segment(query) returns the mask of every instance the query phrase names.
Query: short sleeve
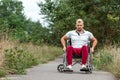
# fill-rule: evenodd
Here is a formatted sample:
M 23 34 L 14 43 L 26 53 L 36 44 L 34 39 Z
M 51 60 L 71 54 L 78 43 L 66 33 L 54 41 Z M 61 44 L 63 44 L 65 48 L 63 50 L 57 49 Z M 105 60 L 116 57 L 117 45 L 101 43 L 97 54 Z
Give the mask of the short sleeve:
M 89 39 L 92 39 L 94 36 L 90 31 L 89 35 Z
M 65 36 L 67 36 L 67 38 L 70 38 L 70 31 L 66 33 Z

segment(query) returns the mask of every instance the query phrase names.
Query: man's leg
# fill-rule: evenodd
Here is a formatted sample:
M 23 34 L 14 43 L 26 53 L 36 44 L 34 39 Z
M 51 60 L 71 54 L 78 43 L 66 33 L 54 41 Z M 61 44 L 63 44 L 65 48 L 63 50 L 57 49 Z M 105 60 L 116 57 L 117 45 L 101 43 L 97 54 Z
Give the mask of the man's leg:
M 85 65 L 88 57 L 88 47 L 87 46 L 83 46 L 81 49 L 82 55 L 82 64 Z
M 72 59 L 73 47 L 72 46 L 68 46 L 66 50 L 66 56 L 68 65 L 72 65 Z

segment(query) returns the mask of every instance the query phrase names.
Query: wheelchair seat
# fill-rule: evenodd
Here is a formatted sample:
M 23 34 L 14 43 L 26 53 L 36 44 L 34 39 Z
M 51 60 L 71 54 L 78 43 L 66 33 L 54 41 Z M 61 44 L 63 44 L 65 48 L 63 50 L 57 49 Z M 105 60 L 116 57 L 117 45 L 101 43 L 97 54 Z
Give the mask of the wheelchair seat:
M 74 59 L 79 59 L 83 57 L 80 55 L 73 54 L 72 57 Z

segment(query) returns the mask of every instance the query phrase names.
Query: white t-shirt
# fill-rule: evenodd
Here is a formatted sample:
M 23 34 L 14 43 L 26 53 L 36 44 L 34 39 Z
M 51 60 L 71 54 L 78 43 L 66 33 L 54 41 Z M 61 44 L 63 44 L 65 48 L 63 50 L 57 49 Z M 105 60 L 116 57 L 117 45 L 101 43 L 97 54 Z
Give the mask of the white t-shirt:
M 76 30 L 73 30 L 68 32 L 64 35 L 66 36 L 68 36 L 66 37 L 71 39 L 71 46 L 74 48 L 80 48 L 85 45 L 86 47 L 90 41 L 90 39 L 92 39 L 94 37 L 92 33 L 88 31 L 84 30 L 83 29 L 83 33 L 79 34 Z

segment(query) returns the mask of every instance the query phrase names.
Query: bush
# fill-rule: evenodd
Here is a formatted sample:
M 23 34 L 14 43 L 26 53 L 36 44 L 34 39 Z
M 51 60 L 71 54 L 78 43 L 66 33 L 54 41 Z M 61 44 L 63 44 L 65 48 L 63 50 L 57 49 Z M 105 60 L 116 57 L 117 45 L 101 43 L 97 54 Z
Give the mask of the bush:
M 25 73 L 25 68 L 31 67 L 32 65 L 36 65 L 37 63 L 37 59 L 30 53 L 23 51 L 23 49 L 19 49 L 16 47 L 13 48 L 5 50 L 5 60 L 4 64 L 8 70 L 11 70 L 9 72 L 14 74 L 15 73 L 19 74 L 24 73 Z
M 110 55 L 109 52 L 103 50 L 99 50 L 99 56 L 98 54 L 96 58 L 93 59 L 95 59 L 94 62 L 96 68 L 97 66 L 97 69 L 104 69 L 105 70 L 107 66 L 111 64 L 113 61 L 111 53 Z
M 94 65 L 95 67 L 100 70 L 108 71 L 112 73 L 117 77 L 120 78 L 120 48 L 118 46 L 114 45 L 110 45 L 108 46 L 104 46 L 102 49 L 98 50 L 97 54 L 94 56 L 94 61 L 93 59 Z
M 6 73 L 4 72 L 5 71 L 0 69 L 0 77 L 5 77 Z

